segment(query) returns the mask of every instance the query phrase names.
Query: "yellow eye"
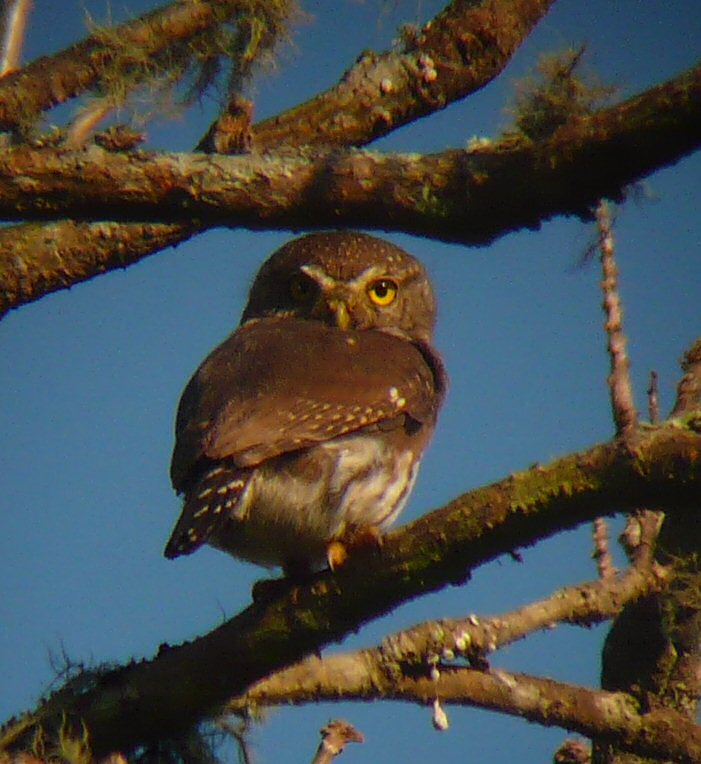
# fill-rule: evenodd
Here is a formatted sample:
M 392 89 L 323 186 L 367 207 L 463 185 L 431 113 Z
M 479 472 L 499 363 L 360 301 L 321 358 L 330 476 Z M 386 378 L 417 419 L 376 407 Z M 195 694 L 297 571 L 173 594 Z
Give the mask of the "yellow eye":
M 375 281 L 368 287 L 368 293 L 372 302 L 381 307 L 389 306 L 397 296 L 398 288 L 396 282 L 390 279 L 383 278 Z
M 300 303 L 309 301 L 316 291 L 316 285 L 314 281 L 305 275 L 297 274 L 290 279 L 289 286 L 290 294 L 295 301 Z

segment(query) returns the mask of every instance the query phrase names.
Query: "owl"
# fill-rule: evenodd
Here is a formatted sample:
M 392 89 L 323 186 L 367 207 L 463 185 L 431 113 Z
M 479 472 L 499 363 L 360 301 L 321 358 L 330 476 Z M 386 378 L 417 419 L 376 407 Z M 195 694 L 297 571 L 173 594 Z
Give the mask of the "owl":
M 185 388 L 177 412 L 171 470 L 172 485 L 184 499 L 183 509 L 164 551 L 169 559 L 192 552 L 205 543 L 241 559 L 269 567 L 280 566 L 287 576 L 300 576 L 329 564 L 333 568 L 343 563 L 349 552 L 369 539 L 379 542 L 382 532 L 395 521 L 408 499 L 446 391 L 447 380 L 442 360 L 431 344 L 436 311 L 433 289 L 420 261 L 383 239 L 355 232 L 325 232 L 303 236 L 284 245 L 263 264 L 253 283 L 239 327 L 203 361 Z

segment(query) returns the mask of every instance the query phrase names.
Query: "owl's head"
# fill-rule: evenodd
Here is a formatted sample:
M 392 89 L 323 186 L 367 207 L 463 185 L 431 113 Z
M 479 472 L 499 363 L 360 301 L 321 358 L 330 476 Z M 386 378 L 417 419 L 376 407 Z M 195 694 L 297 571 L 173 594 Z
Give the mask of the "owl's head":
M 263 265 L 254 280 L 241 322 L 260 317 L 291 317 L 323 321 L 344 329 L 378 329 L 419 341 L 430 342 L 436 315 L 435 297 L 425 269 L 419 261 L 400 248 L 384 240 L 357 232 L 327 232 L 312 234 L 290 241 L 274 253 Z

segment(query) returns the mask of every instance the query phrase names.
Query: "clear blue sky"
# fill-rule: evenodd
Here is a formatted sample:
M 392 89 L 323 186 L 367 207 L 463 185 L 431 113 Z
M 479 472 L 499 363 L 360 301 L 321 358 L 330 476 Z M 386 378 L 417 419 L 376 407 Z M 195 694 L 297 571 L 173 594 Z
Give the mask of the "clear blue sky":
M 174 411 L 183 385 L 203 356 L 235 327 L 255 268 L 290 234 L 220 230 L 150 258 L 124 272 L 115 272 L 11 313 L 0 325 L 0 458 L 3 528 L 0 544 L 0 719 L 32 705 L 53 679 L 48 655 L 64 652 L 77 662 L 100 663 L 152 655 L 162 641 L 173 643 L 204 633 L 248 604 L 251 583 L 266 573 L 209 549 L 169 562 L 160 553 L 180 506 L 167 480 Z M 450 395 L 414 496 L 402 520 L 412 519 L 458 494 L 533 464 L 611 437 L 597 262 L 580 265 L 593 229 L 573 219 L 557 219 L 536 232 L 513 233 L 488 248 L 472 249 L 399 235 L 387 236 L 424 260 L 435 281 L 440 308 L 437 342 L 453 379 Z M 434 150 L 463 145 L 473 135 L 494 135 L 506 122 L 504 107 L 515 79 L 531 67 L 541 52 L 587 41 L 591 64 L 628 95 L 692 66 L 701 52 L 701 4 L 696 0 L 559 1 L 503 75 L 481 93 L 382 141 L 382 150 Z M 701 329 L 701 217 L 698 212 L 701 155 L 649 177 L 642 202 L 632 201 L 621 211 L 615 234 L 637 402 L 643 406 L 649 370 L 659 372 L 663 411 L 671 405 L 679 357 Z M 432 731 L 430 710 L 402 704 L 341 705 L 276 710 L 252 736 L 259 763 L 309 761 L 318 740 L 317 730 L 331 717 L 344 716 L 365 733 L 367 743 L 347 749 L 343 761 L 522 761 L 547 762 L 565 733 L 470 709 L 449 709 L 451 729 L 443 735 Z M 284 49 L 278 70 L 256 80 L 256 118 L 271 115 L 334 83 L 363 48 L 386 49 L 400 22 L 427 19 L 443 4 L 432 0 L 397 2 L 316 1 L 304 5 L 314 17 L 297 29 L 294 46 Z M 469 584 L 405 606 L 346 642 L 343 648 L 374 644 L 383 634 L 432 617 L 499 613 L 551 592 L 555 587 L 595 577 L 587 528 L 524 551 L 522 565 L 506 558 L 477 571 Z M 596 685 L 602 629 L 587 632 L 564 627 L 504 650 L 493 658 L 496 666 Z M 84 35 L 84 8 L 99 20 L 105 17 L 106 0 L 34 0 L 26 58 L 55 51 Z M 210 123 L 213 102 L 185 117 L 149 128 L 149 146 L 188 151 Z M 154 5 L 140 0 L 111 2 L 116 21 Z

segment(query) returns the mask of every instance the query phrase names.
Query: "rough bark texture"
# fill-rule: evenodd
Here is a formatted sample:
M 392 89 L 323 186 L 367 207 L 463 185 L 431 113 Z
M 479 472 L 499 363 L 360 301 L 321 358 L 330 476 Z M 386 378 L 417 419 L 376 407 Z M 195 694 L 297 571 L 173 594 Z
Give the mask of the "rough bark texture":
M 346 73 L 338 85 L 288 112 L 261 122 L 255 130 L 255 146 L 260 150 L 275 150 L 284 146 L 312 145 L 330 147 L 361 146 L 408 123 L 433 112 L 481 88 L 499 74 L 531 30 L 555 0 L 454 0 L 437 16 L 405 41 L 405 50 L 401 52 L 367 53 Z
M 385 681 L 384 670 L 369 652 L 350 656 L 334 656 L 326 661 L 322 671 L 314 670 L 314 658 L 304 665 L 304 669 L 313 669 L 311 674 L 300 671 L 297 677 L 303 688 L 309 689 L 312 682 L 317 681 L 316 698 L 328 701 L 341 701 L 347 698 L 374 700 L 379 697 L 429 705 L 437 698 L 445 705 L 467 705 L 505 713 L 547 726 L 558 726 L 591 737 L 604 737 L 621 748 L 644 755 L 691 764 L 701 761 L 701 728 L 680 714 L 670 710 L 642 711 L 633 697 L 622 693 L 597 691 L 544 678 L 496 670 L 487 672 L 468 668 L 441 666 L 438 677 L 404 675 L 389 683 Z M 348 697 L 344 692 L 323 691 L 335 687 L 349 687 Z
M 95 147 L 86 152 L 18 147 L 0 156 L 0 214 L 6 217 L 50 218 L 64 215 L 82 219 L 151 220 L 155 222 L 175 222 L 187 217 L 203 224 L 269 228 L 355 226 L 400 230 L 468 244 L 483 244 L 508 231 L 523 227 L 536 228 L 542 221 L 561 213 L 591 217 L 596 200 L 603 196 L 620 197 L 626 185 L 667 164 L 678 160 L 701 145 L 701 66 L 661 86 L 557 130 L 552 138 L 539 145 L 507 141 L 477 150 L 451 150 L 429 155 L 386 154 L 352 151 L 324 152 L 301 149 L 273 154 L 230 157 L 139 152 L 114 154 Z
M 466 658 L 473 667 L 488 668 L 487 655 L 538 630 L 553 628 L 562 623 L 588 626 L 618 615 L 624 606 L 665 587 L 669 575 L 662 569 L 645 570 L 633 567 L 621 575 L 559 590 L 547 598 L 507 613 L 488 617 L 471 614 L 462 619 L 442 619 L 421 624 L 386 637 L 378 647 L 350 653 L 308 657 L 302 661 L 264 678 L 251 686 L 245 694 L 231 699 L 227 704 L 227 711 L 243 714 L 251 708 L 292 703 L 301 704 L 333 699 L 386 699 L 404 676 L 424 672 L 443 663 Z
M 602 659 L 602 688 L 626 692 L 646 711 L 660 709 L 673 710 L 684 714 L 692 721 L 696 720 L 701 694 L 701 565 L 698 552 L 701 547 L 701 524 L 692 516 L 668 513 L 660 532 L 655 551 L 655 560 L 670 567 L 671 583 L 668 589 L 627 605 L 613 624 L 605 642 Z M 698 339 L 682 360 L 682 377 L 672 415 L 698 420 L 701 401 L 701 339 Z M 630 754 L 615 741 L 597 738 L 592 760 L 598 764 L 643 764 L 643 759 Z M 701 495 L 696 504 L 701 510 Z
M 191 224 L 109 223 L 88 223 L 64 220 L 56 223 L 27 223 L 0 230 L 1 249 L 0 256 L 0 283 L 2 287 L 0 298 L 0 315 L 11 307 L 35 300 L 58 289 L 67 288 L 103 272 L 126 267 L 154 251 L 183 241 L 195 231 Z

